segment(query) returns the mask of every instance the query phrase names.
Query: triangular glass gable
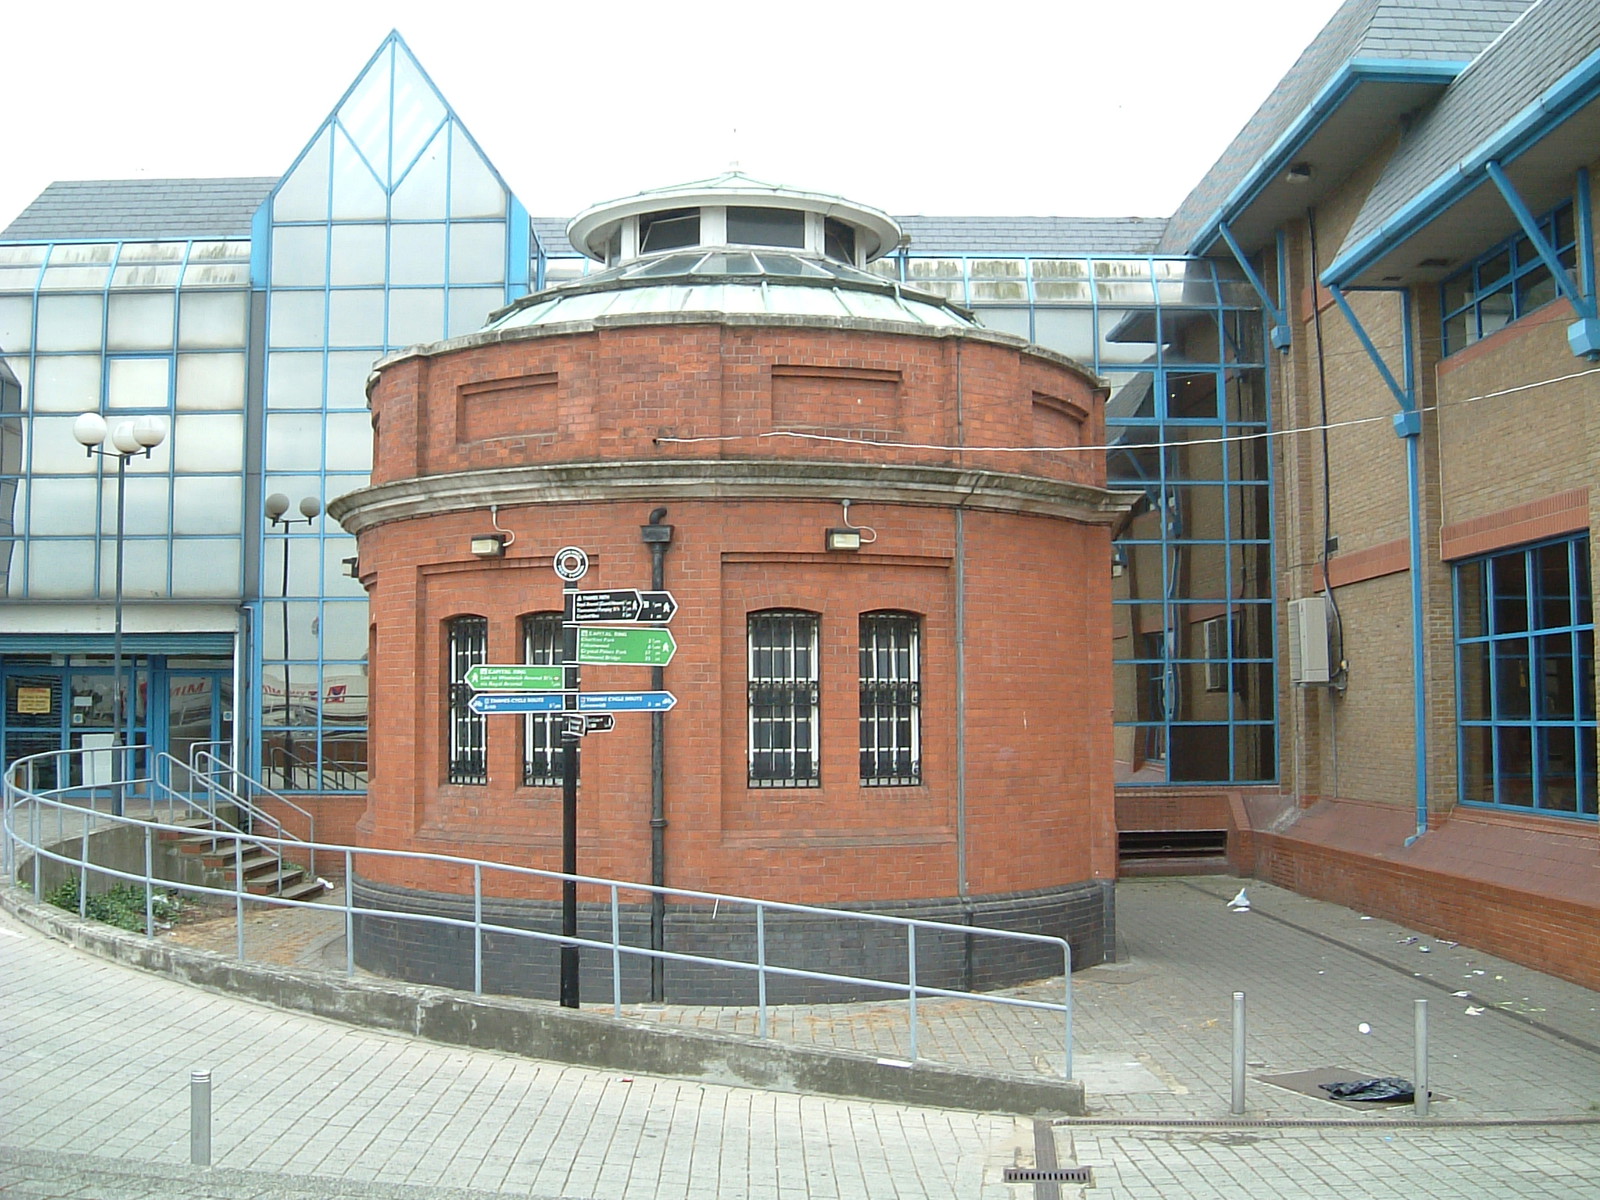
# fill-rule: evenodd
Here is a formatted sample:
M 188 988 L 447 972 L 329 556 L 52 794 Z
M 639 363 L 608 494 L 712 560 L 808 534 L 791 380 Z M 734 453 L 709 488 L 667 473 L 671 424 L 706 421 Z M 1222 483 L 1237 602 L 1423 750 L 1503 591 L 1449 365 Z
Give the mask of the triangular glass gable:
M 503 181 L 483 156 L 398 34 L 391 33 L 346 93 L 309 146 L 277 185 L 272 215 L 275 221 L 382 219 L 388 215 L 388 201 L 377 203 L 377 194 L 404 196 L 393 215 L 411 218 L 431 216 L 489 218 L 506 214 L 509 194 Z

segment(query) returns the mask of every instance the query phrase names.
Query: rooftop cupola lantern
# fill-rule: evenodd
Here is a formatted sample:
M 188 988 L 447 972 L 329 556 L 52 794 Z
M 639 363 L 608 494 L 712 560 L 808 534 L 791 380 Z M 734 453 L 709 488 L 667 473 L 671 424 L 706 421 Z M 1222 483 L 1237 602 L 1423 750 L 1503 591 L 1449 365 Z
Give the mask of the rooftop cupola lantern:
M 881 211 L 827 194 L 795 190 L 754 180 L 736 171 L 718 177 L 645 192 L 590 207 L 569 222 L 567 233 L 574 248 L 610 268 L 632 260 L 696 248 L 797 255 L 860 268 L 898 247 L 904 235 L 895 220 Z
M 552 285 L 491 315 L 488 329 L 507 330 L 588 320 L 624 313 L 703 311 L 876 320 L 944 328 L 978 326 L 971 313 L 948 300 L 869 269 L 870 264 L 906 244 L 899 223 L 882 211 L 835 196 L 763 183 L 734 172 L 720 177 L 645 192 L 589 207 L 566 227 L 571 245 L 602 267 L 578 280 Z

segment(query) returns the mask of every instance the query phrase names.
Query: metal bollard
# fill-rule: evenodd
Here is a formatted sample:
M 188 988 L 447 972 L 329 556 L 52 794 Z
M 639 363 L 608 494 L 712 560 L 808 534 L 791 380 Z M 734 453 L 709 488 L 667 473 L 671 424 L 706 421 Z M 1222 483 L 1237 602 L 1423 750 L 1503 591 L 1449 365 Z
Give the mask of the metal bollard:
M 1245 1110 L 1245 1026 L 1246 1008 L 1245 993 L 1237 990 L 1233 995 L 1232 1090 L 1232 1098 L 1230 1112 L 1234 1115 L 1242 1115 Z
M 191 1124 L 190 1137 L 191 1164 L 201 1166 L 211 1166 L 211 1128 L 212 1088 L 211 1071 L 191 1071 L 190 1084 Z
M 1414 1110 L 1417 1117 L 1428 1116 L 1429 1106 L 1428 1054 L 1427 1041 L 1427 1000 L 1419 999 L 1414 1002 L 1415 1042 Z

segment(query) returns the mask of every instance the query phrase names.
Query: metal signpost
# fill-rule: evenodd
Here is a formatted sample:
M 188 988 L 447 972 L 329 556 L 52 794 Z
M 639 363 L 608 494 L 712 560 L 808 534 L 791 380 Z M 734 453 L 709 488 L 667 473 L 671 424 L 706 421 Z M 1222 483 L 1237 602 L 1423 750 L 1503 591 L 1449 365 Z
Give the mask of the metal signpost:
M 577 856 L 576 851 L 577 797 L 581 737 L 574 735 L 571 718 L 564 718 L 561 741 L 563 758 L 562 871 L 565 876 L 562 887 L 562 935 L 573 940 L 577 935 Z M 577 661 L 576 584 L 588 570 L 588 557 L 582 549 L 569 546 L 556 552 L 554 569 L 563 582 L 564 615 L 562 637 L 563 713 L 576 713 L 576 693 L 581 683 Z M 560 950 L 559 1003 L 563 1008 L 579 1008 L 579 948 L 574 941 L 563 941 Z
M 665 690 L 581 692 L 579 664 L 666 666 L 676 652 L 676 643 L 669 630 L 650 628 L 613 628 L 597 623 L 644 624 L 670 622 L 678 607 L 670 591 L 626 589 L 579 591 L 576 585 L 588 571 L 588 555 L 572 545 L 557 551 L 553 567 L 563 582 L 563 631 L 560 663 L 552 665 L 478 664 L 467 669 L 464 681 L 473 692 L 468 705 L 475 714 L 562 713 L 561 741 L 563 761 L 562 846 L 562 938 L 577 938 L 577 793 L 580 766 L 579 749 L 585 735 L 612 731 L 616 712 L 665 712 L 675 706 L 677 697 Z M 562 1007 L 579 1008 L 579 948 L 573 940 L 561 942 L 559 999 Z

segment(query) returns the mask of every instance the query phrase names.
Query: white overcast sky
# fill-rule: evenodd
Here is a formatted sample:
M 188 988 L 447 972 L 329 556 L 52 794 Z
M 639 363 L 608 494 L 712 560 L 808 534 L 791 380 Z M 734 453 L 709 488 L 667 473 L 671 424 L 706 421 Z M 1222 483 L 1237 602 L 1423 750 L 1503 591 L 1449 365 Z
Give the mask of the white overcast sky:
M 1338 6 L 1340 0 L 1056 0 L 1052 3 L 865 0 L 786 5 L 705 0 L 681 6 L 620 0 L 577 2 L 285 0 L 272 4 L 18 1 L 7 10 L 0 90 L 9 143 L 0 177 L 0 228 L 54 179 L 276 175 L 286 169 L 391 28 L 395 28 L 532 214 L 565 217 L 597 201 L 721 172 L 734 161 L 756 178 L 834 193 L 899 214 L 1169 215 Z

